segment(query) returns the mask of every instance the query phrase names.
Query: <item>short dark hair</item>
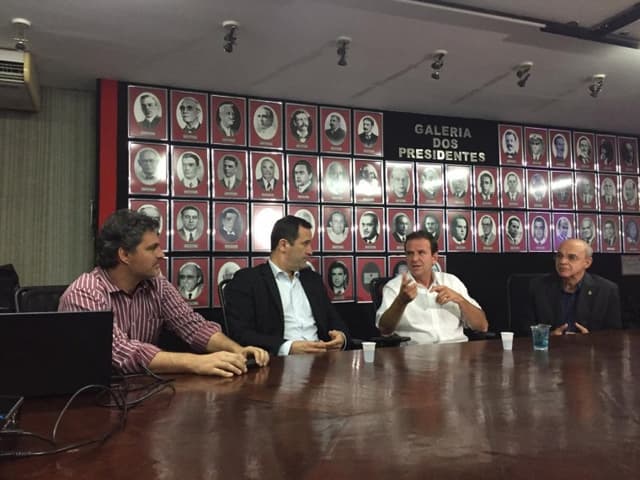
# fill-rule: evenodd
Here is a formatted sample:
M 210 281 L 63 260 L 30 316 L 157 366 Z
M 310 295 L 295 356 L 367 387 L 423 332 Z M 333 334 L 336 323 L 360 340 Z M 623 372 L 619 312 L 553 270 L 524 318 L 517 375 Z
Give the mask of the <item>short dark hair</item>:
M 273 227 L 271 234 L 271 252 L 274 252 L 277 248 L 278 244 L 281 239 L 285 239 L 288 243 L 293 244 L 298 237 L 299 227 L 311 230 L 312 226 L 309 222 L 301 218 L 291 215 L 287 215 L 276 222 Z
M 343 272 L 345 277 L 344 286 L 348 286 L 349 278 L 349 274 L 347 266 L 341 261 L 334 261 L 329 265 L 328 272 L 328 281 L 329 285 L 333 287 L 333 283 L 331 278 L 333 269 L 341 269 Z
M 294 170 L 296 166 L 301 165 L 305 167 L 307 171 L 307 173 L 311 174 L 313 173 L 313 169 L 310 163 L 306 160 L 298 160 L 294 165 Z
M 196 154 L 192 152 L 187 152 L 182 155 L 181 160 L 182 161 L 186 158 L 193 158 L 198 166 L 200 165 L 200 157 Z
M 409 241 L 413 240 L 422 239 L 426 240 L 430 243 L 431 253 L 434 254 L 438 252 L 438 248 L 437 241 L 432 234 L 424 230 L 418 230 L 407 235 L 405 242 L 405 251 L 406 249 L 406 245 Z
M 233 161 L 236 166 L 238 166 L 239 162 L 238 158 L 232 155 L 225 155 L 222 157 L 222 161 L 223 163 L 226 159 L 227 160 Z
M 115 212 L 107 218 L 96 240 L 96 264 L 102 268 L 114 268 L 118 263 L 118 251 L 121 247 L 127 252 L 133 252 L 141 242 L 144 234 L 149 231 L 156 232 L 159 230 L 159 223 L 154 219 L 144 214 L 127 209 L 122 209 Z

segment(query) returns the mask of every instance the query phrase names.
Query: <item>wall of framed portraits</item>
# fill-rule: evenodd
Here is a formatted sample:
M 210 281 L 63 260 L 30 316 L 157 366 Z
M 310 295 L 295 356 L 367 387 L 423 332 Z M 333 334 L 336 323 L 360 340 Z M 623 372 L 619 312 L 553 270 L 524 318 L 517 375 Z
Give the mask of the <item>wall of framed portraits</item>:
M 274 221 L 288 213 L 307 219 L 314 226 L 314 255 L 309 262 L 324 278 L 330 297 L 354 318 L 371 314 L 369 303 L 368 283 L 375 277 L 395 274 L 403 269 L 403 240 L 409 232 L 423 228 L 437 236 L 441 252 L 439 268 L 458 274 L 487 312 L 493 327 L 503 328 L 506 277 L 512 272 L 545 271 L 552 269 L 551 252 L 563 239 L 578 236 L 589 242 L 598 254 L 593 271 L 607 271 L 609 279 L 620 280 L 619 253 L 639 253 L 640 204 L 638 200 L 638 139 L 632 136 L 486 121 L 380 111 L 153 86 L 117 83 L 117 127 L 117 207 L 129 207 L 160 219 L 162 244 L 168 256 L 164 272 L 193 307 L 208 308 L 220 306 L 216 285 L 239 269 L 266 261 L 270 249 L 269 234 Z

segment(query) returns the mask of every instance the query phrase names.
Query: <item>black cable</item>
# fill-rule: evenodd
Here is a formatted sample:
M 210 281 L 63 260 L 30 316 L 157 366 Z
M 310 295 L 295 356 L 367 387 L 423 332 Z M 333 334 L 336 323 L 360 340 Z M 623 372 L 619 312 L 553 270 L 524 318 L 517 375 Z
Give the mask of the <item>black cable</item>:
M 50 438 L 33 432 L 18 430 L 8 430 L 0 431 L 0 437 L 5 436 L 30 437 L 43 441 L 54 447 L 46 450 L 34 451 L 14 451 L 0 452 L 0 458 L 20 458 L 49 455 L 63 452 L 106 441 L 117 431 L 125 427 L 128 410 L 138 405 L 147 399 L 165 389 L 170 388 L 174 394 L 176 389 L 172 384 L 174 378 L 164 378 L 146 369 L 145 373 L 122 376 L 122 383 L 108 387 L 101 385 L 88 385 L 79 389 L 71 396 L 57 416 Z M 65 415 L 74 400 L 82 393 L 94 389 L 100 390 L 95 402 L 100 406 L 119 409 L 121 413 L 118 423 L 102 435 L 92 439 L 59 446 L 56 441 L 58 430 Z M 131 388 L 129 381 L 134 378 L 141 378 L 145 379 L 150 377 L 155 381 L 147 385 L 135 386 Z M 135 399 L 129 401 L 128 397 L 131 393 L 145 390 L 147 392 Z M 105 403 L 99 399 L 106 393 L 111 399 Z

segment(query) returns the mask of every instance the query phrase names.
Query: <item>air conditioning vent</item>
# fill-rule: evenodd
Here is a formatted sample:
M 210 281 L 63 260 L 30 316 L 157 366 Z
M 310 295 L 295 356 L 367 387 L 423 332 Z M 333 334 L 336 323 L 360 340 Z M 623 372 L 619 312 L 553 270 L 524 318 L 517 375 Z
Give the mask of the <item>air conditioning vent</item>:
M 0 109 L 5 109 L 35 111 L 39 110 L 40 106 L 40 91 L 33 63 L 33 58 L 29 52 L 13 50 L 0 49 Z

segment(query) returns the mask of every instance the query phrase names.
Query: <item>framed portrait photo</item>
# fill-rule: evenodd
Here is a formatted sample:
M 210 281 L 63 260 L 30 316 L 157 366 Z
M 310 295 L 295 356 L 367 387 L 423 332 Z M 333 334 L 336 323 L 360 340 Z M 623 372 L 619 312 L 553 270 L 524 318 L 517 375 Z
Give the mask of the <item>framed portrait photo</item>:
M 417 165 L 416 178 L 418 205 L 435 206 L 444 206 L 444 184 L 443 165 L 435 164 L 427 164 L 421 163 Z
M 365 155 L 383 157 L 383 114 L 379 112 L 354 110 L 354 155 Z
M 633 253 L 635 254 L 640 253 L 640 216 L 626 215 L 622 216 L 624 240 L 623 247 L 624 253 Z
M 524 151 L 525 155 L 525 162 L 527 166 L 540 167 L 548 167 L 549 163 L 548 154 L 548 132 L 545 128 L 525 127 L 524 132 L 524 138 L 526 142 L 526 147 Z
M 598 230 L 599 225 L 598 222 L 599 218 L 597 214 L 593 213 L 577 213 L 576 220 L 577 236 L 591 246 L 595 252 L 601 251 L 600 250 Z
M 320 250 L 320 213 L 320 209 L 319 205 L 297 204 L 289 204 L 287 207 L 287 214 L 292 215 L 305 220 L 311 225 L 311 231 L 312 235 L 311 246 L 312 250 L 316 252 Z
M 352 302 L 354 299 L 354 264 L 352 256 L 326 256 L 322 259 L 324 275 L 323 278 L 329 299 L 334 303 L 345 302 Z
M 474 231 L 471 211 L 467 210 L 447 210 L 447 252 L 469 252 L 473 251 L 473 244 Z
M 234 203 L 230 202 L 214 202 L 213 227 L 214 251 L 248 251 L 248 207 L 247 203 L 241 202 Z
M 413 180 L 414 178 L 414 162 L 386 162 L 386 198 L 388 204 L 396 205 L 409 204 L 413 205 L 415 201 Z
M 462 166 L 456 165 L 446 165 L 447 195 L 447 206 L 457 206 L 470 207 L 472 202 L 471 185 L 471 167 L 466 165 Z
M 127 88 L 128 94 L 128 133 L 131 138 L 163 140 L 167 140 L 167 90 L 162 88 L 152 88 L 132 85 Z
M 527 252 L 526 237 L 526 227 L 525 212 L 519 211 L 504 211 L 502 214 L 502 227 L 503 239 L 502 237 L 503 252 Z
M 611 135 L 598 134 L 596 135 L 597 155 L 597 164 L 599 172 L 617 172 L 618 168 L 617 157 L 617 150 L 615 147 L 617 138 Z
M 313 105 L 293 103 L 286 103 L 285 110 L 285 114 L 287 121 L 285 128 L 286 149 L 291 150 L 295 150 L 313 152 L 318 152 L 318 140 L 317 107 Z
M 573 166 L 572 146 L 571 137 L 571 132 L 567 130 L 563 130 L 549 129 L 549 155 L 551 167 L 561 169 L 571 169 Z
M 351 139 L 351 110 L 347 108 L 341 108 L 322 106 L 320 110 L 321 146 L 321 151 L 325 153 L 350 154 L 352 150 Z
M 601 174 L 598 176 L 600 184 L 599 192 L 600 202 L 600 210 L 605 211 L 619 211 L 618 184 L 618 176 L 614 174 Z
M 275 223 L 284 216 L 284 204 L 253 203 L 251 207 L 251 250 L 254 252 L 271 252 L 270 238 L 271 232 Z
M 212 189 L 214 198 L 227 199 L 248 199 L 249 181 L 250 177 L 247 162 L 247 152 L 242 150 L 213 149 L 212 184 Z
M 626 212 L 636 212 L 640 211 L 640 208 L 638 196 L 638 176 L 623 175 L 620 178 L 622 195 L 621 193 L 621 200 L 622 210 Z
M 354 182 L 353 180 L 355 200 L 356 203 L 381 204 L 383 197 L 384 175 L 382 175 L 382 160 L 364 159 L 354 159 Z
M 288 175 L 287 196 L 290 201 L 301 202 L 313 202 L 317 203 L 319 200 L 319 162 L 317 156 L 289 154 L 287 157 L 287 169 Z
M 357 281 L 356 299 L 358 303 L 371 303 L 370 284 L 374 279 L 382 277 L 386 271 L 386 257 L 368 257 L 358 256 L 356 259 Z
M 595 157 L 597 149 L 595 147 L 595 138 L 593 134 L 585 132 L 573 131 L 573 140 L 575 155 L 575 168 L 578 170 L 582 170 L 591 171 L 595 170 Z
M 273 149 L 282 149 L 283 143 L 282 137 L 283 127 L 282 102 L 270 101 L 253 99 L 249 99 L 249 118 L 251 121 L 249 140 L 250 147 L 266 148 Z
M 500 124 L 498 127 L 499 136 L 498 140 L 499 146 L 499 153 L 500 165 L 506 165 L 523 166 L 522 137 L 522 127 L 518 125 Z
M 500 223 L 499 212 L 495 211 L 481 210 L 477 210 L 475 213 L 476 235 L 476 252 L 481 253 L 500 253 Z
M 553 242 L 553 249 L 557 250 L 562 242 L 569 239 L 578 237 L 577 236 L 574 213 L 569 212 L 552 212 L 552 223 L 554 227 Z
M 210 230 L 209 221 L 209 202 L 205 201 L 192 201 L 174 200 L 172 206 L 173 229 L 172 234 L 173 239 L 172 244 L 173 250 L 180 251 L 200 251 L 209 250 L 209 234 Z
M 552 208 L 555 210 L 564 210 L 566 209 L 573 210 L 575 205 L 574 188 L 574 180 L 572 172 L 564 171 L 551 171 L 551 192 Z
M 211 137 L 213 144 L 232 145 L 242 147 L 246 146 L 246 134 L 247 130 L 246 123 L 246 99 L 241 97 L 211 95 L 210 99 L 212 123 L 211 126 Z
M 620 167 L 620 171 L 625 174 L 638 174 L 638 140 L 634 137 L 617 137 L 617 147 Z
M 620 219 L 619 215 L 602 214 L 600 219 L 601 225 L 601 236 L 600 240 L 601 250 L 604 253 L 620 253 L 622 250 L 620 226 Z
M 387 257 L 388 261 L 388 267 L 387 276 L 391 277 L 395 277 L 409 272 L 409 268 L 406 255 L 390 255 Z
M 575 172 L 576 198 L 576 205 L 578 210 L 597 210 L 599 202 L 598 196 L 596 193 L 597 184 L 596 180 L 596 176 L 594 173 L 586 172 Z
M 446 250 L 445 236 L 443 234 L 446 230 L 446 226 L 444 222 L 444 209 L 417 209 L 417 222 L 414 230 L 423 230 L 426 232 L 431 234 L 438 243 L 439 250 Z
M 160 245 L 163 251 L 168 251 L 168 230 L 170 225 L 168 215 L 168 201 L 159 199 L 129 199 L 129 208 L 133 210 L 148 216 L 156 220 L 159 225 L 158 234 L 160 241 Z
M 353 211 L 351 207 L 347 207 L 340 205 L 323 205 L 322 209 L 323 227 L 323 251 L 353 251 Z
M 344 157 L 322 157 L 321 161 L 322 169 L 322 198 L 323 202 L 327 202 L 346 203 L 351 202 L 351 194 L 352 190 L 351 183 L 351 159 Z
M 529 252 L 550 252 L 552 249 L 552 236 L 551 215 L 549 212 L 529 211 L 528 216 L 529 226 L 528 233 Z
M 164 195 L 168 195 L 168 148 L 166 144 L 144 143 L 136 143 L 130 142 L 128 146 L 129 154 L 129 193 L 134 194 L 141 194 Z
M 496 167 L 474 166 L 474 180 L 475 188 L 474 203 L 476 207 L 489 207 L 496 208 L 499 206 L 500 184 L 501 184 L 499 174 L 498 168 Z
M 221 257 L 217 256 L 213 258 L 213 273 L 212 280 L 214 284 L 213 295 L 213 305 L 216 307 L 221 307 L 222 305 L 221 299 L 219 293 L 219 286 L 223 281 L 232 279 L 237 271 L 249 266 L 249 262 L 248 257 Z
M 252 174 L 252 198 L 256 199 L 275 200 L 284 200 L 284 173 L 283 156 L 281 152 L 266 152 L 252 151 L 250 154 L 250 163 Z
M 177 141 L 193 143 L 207 143 L 209 130 L 208 120 L 209 118 L 207 94 L 203 93 L 193 92 L 178 90 L 171 90 L 170 95 L 170 102 L 172 115 L 171 120 L 171 137 L 172 141 Z
M 202 197 L 207 198 L 209 194 L 209 150 L 206 148 L 190 148 L 171 146 L 172 172 L 172 190 L 174 196 Z
M 384 216 L 384 209 L 380 207 L 355 207 L 356 223 L 356 251 L 361 252 L 385 252 L 385 247 L 383 226 Z
M 179 258 L 171 258 L 172 268 L 172 283 L 186 302 L 194 308 L 203 307 L 210 307 L 210 282 L 209 257 L 181 257 Z
M 526 171 L 527 185 L 527 204 L 529 209 L 550 209 L 549 181 L 549 174 L 547 170 L 527 169 Z
M 518 168 L 507 168 L 503 167 L 501 170 L 501 181 L 502 187 L 501 202 L 503 208 L 525 208 L 525 186 L 524 177 L 525 179 L 524 169 Z
M 406 237 L 415 230 L 415 212 L 413 208 L 387 208 L 387 219 L 386 223 L 387 227 L 387 243 L 389 251 L 399 251 L 404 252 Z

